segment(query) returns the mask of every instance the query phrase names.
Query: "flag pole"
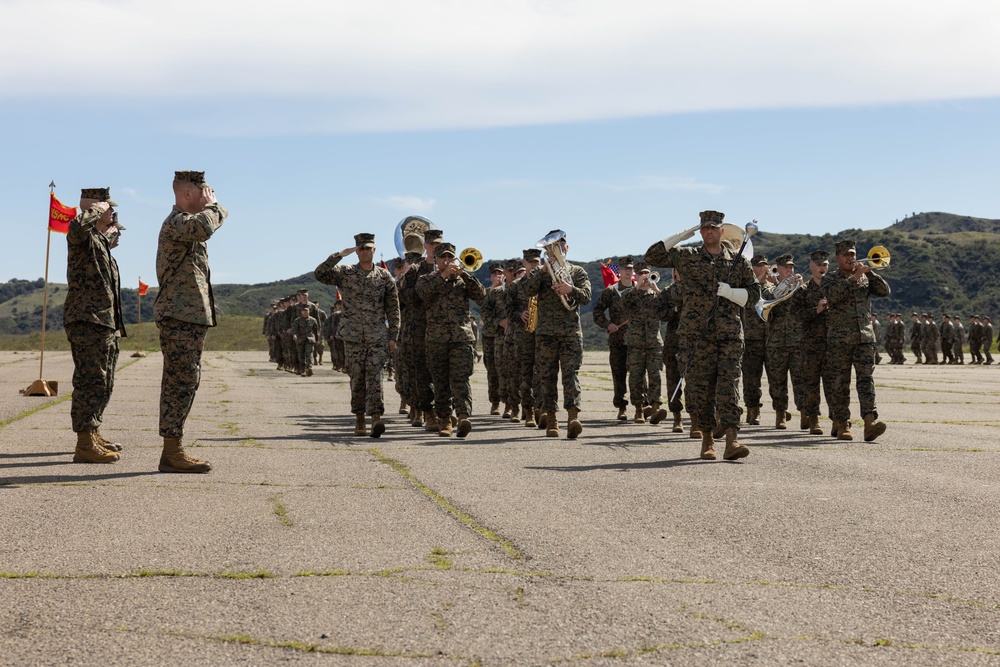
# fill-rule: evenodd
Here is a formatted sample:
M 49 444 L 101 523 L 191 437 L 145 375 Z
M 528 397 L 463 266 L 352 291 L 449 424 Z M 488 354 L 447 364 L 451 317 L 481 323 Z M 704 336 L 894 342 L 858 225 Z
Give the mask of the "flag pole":
M 142 352 L 141 345 L 141 306 L 142 286 L 141 277 L 139 277 L 139 282 L 140 286 L 137 292 L 138 315 L 137 332 L 137 349 L 135 353 L 130 356 L 137 357 L 141 358 L 147 356 Z
M 45 340 L 47 313 L 48 280 L 51 238 L 52 229 L 47 224 L 47 236 L 45 270 L 43 292 L 43 303 L 39 378 L 21 393 L 27 396 L 54 396 L 58 394 L 58 381 L 49 382 L 43 379 Z M 54 194 L 55 182 L 50 180 L 50 197 Z

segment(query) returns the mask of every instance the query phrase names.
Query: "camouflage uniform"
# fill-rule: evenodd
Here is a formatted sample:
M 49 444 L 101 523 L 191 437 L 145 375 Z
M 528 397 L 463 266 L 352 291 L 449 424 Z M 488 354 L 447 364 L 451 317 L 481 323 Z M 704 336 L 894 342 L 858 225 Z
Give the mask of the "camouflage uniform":
M 634 406 L 658 405 L 662 402 L 660 373 L 662 366 L 663 342 L 660 333 L 660 323 L 667 315 L 668 300 L 666 291 L 640 290 L 637 286 L 623 291 L 622 300 L 629 324 L 626 341 L 628 353 L 628 362 L 630 398 Z
M 956 318 L 955 325 L 954 354 L 959 365 L 964 365 L 964 346 L 967 342 L 964 326 L 958 318 Z
M 939 328 L 942 353 L 943 360 L 949 364 L 955 364 L 954 347 L 955 331 L 953 323 L 948 319 L 943 318 Z
M 925 364 L 930 364 L 934 365 L 938 364 L 937 349 L 939 338 L 939 331 L 932 319 L 928 317 L 924 321 L 921 327 L 921 345 Z
M 426 308 L 416 291 L 418 279 L 433 272 L 434 266 L 432 262 L 422 261 L 417 265 L 413 265 L 403 276 L 399 284 L 399 291 L 401 306 L 409 313 L 410 323 L 410 333 L 406 347 L 407 353 L 404 363 L 408 363 L 408 368 L 404 375 L 408 375 L 410 384 L 407 394 L 409 398 L 408 404 L 424 412 L 430 412 L 433 408 L 434 393 L 432 387 L 432 378 L 426 364 L 426 340 L 427 318 Z
M 794 315 L 799 321 L 801 329 L 801 364 L 800 368 L 801 386 L 800 394 L 801 398 L 800 411 L 808 417 L 821 415 L 820 383 L 822 383 L 829 409 L 831 398 L 831 380 L 827 372 L 828 309 L 817 314 L 817 308 L 823 296 L 822 287 L 810 278 L 804 288 L 797 291 L 790 301 Z
M 903 355 L 903 351 L 905 336 L 905 325 L 900 321 L 894 320 L 887 329 L 886 336 L 886 348 L 892 358 L 892 363 L 898 365 L 904 363 L 905 359 Z M 954 328 L 950 331 L 954 336 Z
M 731 287 L 748 289 L 748 303 L 756 303 L 760 296 L 760 287 L 747 260 L 724 244 L 719 254 L 713 255 L 703 247 L 666 247 L 660 240 L 646 251 L 645 260 L 652 266 L 677 268 L 682 280 L 685 299 L 680 314 L 678 333 L 681 343 L 681 359 L 685 364 L 695 350 L 686 376 L 687 384 L 685 397 L 688 411 L 701 427 L 711 429 L 715 427 L 717 411 L 723 428 L 738 430 L 742 410 L 739 404 L 740 367 L 743 350 L 743 329 L 740 314 L 742 307 L 720 296 L 715 315 L 706 327 L 706 321 L 716 299 L 719 282 L 728 282 Z M 704 330 L 705 334 L 699 345 L 699 337 Z
M 520 278 L 511 284 L 507 294 L 510 328 L 513 332 L 513 343 L 516 348 L 517 367 L 516 374 L 518 381 L 518 394 L 522 408 L 522 414 L 527 415 L 535 408 L 538 402 L 534 395 L 535 377 L 535 334 L 527 332 L 525 323 L 521 317 L 521 313 L 527 312 L 529 307 L 529 298 L 524 291 L 525 278 Z
M 800 323 L 793 310 L 792 299 L 790 298 L 772 307 L 769 315 L 766 351 L 766 366 L 772 407 L 776 413 L 783 414 L 789 407 L 788 380 L 790 376 L 794 403 L 797 410 L 801 410 L 801 362 L 800 347 L 802 343 L 802 335 Z M 762 298 L 767 301 L 774 298 L 773 287 L 763 288 Z M 780 265 L 782 258 L 778 258 Z
M 427 315 L 426 362 L 431 374 L 434 390 L 434 410 L 440 424 L 450 417 L 453 407 L 457 415 L 466 417 L 472 414 L 472 401 L 470 379 L 474 369 L 474 339 L 469 318 L 469 300 L 482 304 L 486 290 L 472 274 L 457 274 L 446 281 L 439 272 L 419 277 L 415 290 L 426 308 Z M 448 248 L 451 244 L 441 244 L 439 248 Z
M 524 326 L 520 319 L 520 312 L 516 310 L 517 305 L 512 286 L 514 282 L 513 280 L 505 286 L 503 301 L 503 309 L 508 325 L 504 335 L 503 350 L 504 378 L 506 382 L 506 392 L 505 403 L 509 403 L 516 411 L 521 402 L 520 391 L 521 387 L 520 374 L 521 369 L 519 349 L 516 343 L 517 329 Z M 511 260 L 519 266 L 520 260 Z
M 836 422 L 846 422 L 850 420 L 850 382 L 852 365 L 856 375 L 856 387 L 863 417 L 870 415 L 877 419 L 877 410 L 875 401 L 874 366 L 874 334 L 870 317 L 872 297 L 887 297 L 890 293 L 890 287 L 883 278 L 872 272 L 862 275 L 856 280 L 852 280 L 838 269 L 832 269 L 824 278 L 821 284 L 821 291 L 828 301 L 827 364 L 831 387 L 827 396 L 832 419 Z
M 269 359 L 270 363 L 276 361 L 274 341 L 270 334 L 271 326 L 271 321 L 276 311 L 276 304 L 272 304 L 269 311 L 264 316 L 262 328 L 262 334 L 268 342 Z
M 913 319 L 912 322 L 910 332 L 910 342 L 911 352 L 915 355 L 916 359 L 915 363 L 922 363 L 922 354 L 921 339 L 922 325 L 918 319 Z
M 399 299 L 396 284 L 388 271 L 376 265 L 369 270 L 362 269 L 359 264 L 339 265 L 343 258 L 338 251 L 316 268 L 315 277 L 320 283 L 336 285 L 342 295 L 343 311 L 337 336 L 344 342 L 345 363 L 351 386 L 351 411 L 356 415 L 384 414 L 382 383 L 382 373 L 388 354 L 388 342 L 398 340 L 400 322 Z
M 111 253 L 111 239 L 97 230 L 97 223 L 104 212 L 92 207 L 77 215 L 70 223 L 67 235 L 67 274 L 68 290 L 64 308 L 63 321 L 71 347 L 74 364 L 71 417 L 73 432 L 98 431 L 112 394 L 119 351 L 118 335 L 125 336 L 120 295 L 120 278 L 117 264 Z
M 585 269 L 568 263 L 566 268 L 572 281 L 573 289 L 565 298 L 575 300 L 577 306 L 571 310 L 566 309 L 558 295 L 552 288 L 553 282 L 551 277 L 541 266 L 535 269 L 525 278 L 524 291 L 528 296 L 538 296 L 538 326 L 535 332 L 537 369 L 539 375 L 542 413 L 556 414 L 558 399 L 558 377 L 561 368 L 563 391 L 563 406 L 568 410 L 581 408 L 581 391 L 578 375 L 583 355 L 583 341 L 579 315 L 580 307 L 591 301 L 591 285 Z
M 324 344 L 325 340 L 322 334 L 326 327 L 327 313 L 317 305 L 317 312 L 318 334 L 316 338 L 314 349 L 314 363 L 318 365 L 322 365 L 322 359 L 324 351 Z
M 993 358 L 991 354 L 991 349 L 993 342 L 993 325 L 989 322 L 983 322 L 983 333 L 982 337 L 983 343 L 983 349 L 986 359 L 985 363 L 988 365 L 993 363 Z
M 983 326 L 978 320 L 971 322 L 968 340 L 969 340 L 970 352 L 973 364 L 982 364 L 984 360 L 981 350 L 983 342 Z
M 499 380 L 497 369 L 496 344 L 498 337 L 502 335 L 502 329 L 498 326 L 497 311 L 498 298 L 504 293 L 502 287 L 492 287 L 485 290 L 485 295 L 480 310 L 482 322 L 483 357 L 487 372 L 488 398 L 491 404 L 498 404 L 501 400 Z
M 749 300 L 740 312 L 744 330 L 744 352 L 741 363 L 744 405 L 749 410 L 755 410 L 758 415 L 762 404 L 762 378 L 766 364 L 767 352 L 768 322 L 764 321 L 756 312 L 756 301 Z
M 669 402 L 668 406 L 671 412 L 676 413 L 682 412 L 684 408 L 681 393 L 673 401 L 669 400 L 674 394 L 679 383 L 681 370 L 679 366 L 680 340 L 678 333 L 680 314 L 683 304 L 683 290 L 681 282 L 675 282 L 666 290 L 667 308 L 665 318 L 666 324 L 664 337 L 663 356 L 666 379 L 666 397 Z
M 221 226 L 229 213 L 219 203 L 213 203 L 197 214 L 188 213 L 175 205 L 163 223 L 159 235 L 156 265 L 159 288 L 154 305 L 154 318 L 159 329 L 164 363 L 161 385 L 159 434 L 165 438 L 180 438 L 201 380 L 201 357 L 208 328 L 216 326 L 217 321 L 208 260 L 207 241 Z
M 604 289 L 595 304 L 592 314 L 595 323 L 603 329 L 607 329 L 610 323 L 620 326 L 614 333 L 608 333 L 609 362 L 613 381 L 613 406 L 620 409 L 629 406 L 626 398 L 628 370 L 629 366 L 626 338 L 629 323 L 621 326 L 629 318 L 623 307 L 622 295 L 624 290 L 630 289 L 631 285 L 624 286 L 619 282 Z
M 883 341 L 881 329 L 881 324 L 877 318 L 875 315 L 872 320 L 873 333 L 875 337 L 875 364 L 881 364 L 881 356 L 879 351 L 883 344 Z M 937 328 L 935 325 L 935 335 L 937 335 Z
M 309 315 L 302 315 L 300 307 L 300 315 L 292 322 L 292 333 L 297 346 L 299 364 L 304 372 L 310 372 L 313 360 L 313 354 L 315 343 L 319 335 L 319 325 L 316 319 Z

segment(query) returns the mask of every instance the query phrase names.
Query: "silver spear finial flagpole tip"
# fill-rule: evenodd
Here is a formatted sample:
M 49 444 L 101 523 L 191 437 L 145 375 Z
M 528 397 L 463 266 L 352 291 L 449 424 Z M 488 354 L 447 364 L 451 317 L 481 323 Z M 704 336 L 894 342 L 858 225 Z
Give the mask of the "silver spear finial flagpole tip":
M 49 189 L 54 189 L 56 186 L 53 179 L 53 181 L 50 181 L 49 187 L 51 188 Z

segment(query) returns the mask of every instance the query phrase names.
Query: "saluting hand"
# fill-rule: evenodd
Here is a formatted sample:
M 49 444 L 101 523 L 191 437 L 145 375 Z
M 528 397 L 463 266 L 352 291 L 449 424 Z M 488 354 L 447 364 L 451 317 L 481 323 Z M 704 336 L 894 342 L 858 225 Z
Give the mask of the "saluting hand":
M 355 247 L 350 247 L 343 250 L 338 253 L 341 257 L 346 257 L 351 255 L 355 253 L 357 249 L 356 245 Z

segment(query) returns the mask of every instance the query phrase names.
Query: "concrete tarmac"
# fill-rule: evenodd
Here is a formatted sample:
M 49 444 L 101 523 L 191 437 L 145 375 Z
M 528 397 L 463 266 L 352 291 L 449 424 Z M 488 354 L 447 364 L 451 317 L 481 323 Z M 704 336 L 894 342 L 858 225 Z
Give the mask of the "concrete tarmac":
M 605 353 L 587 353 L 582 374 L 585 431 L 575 442 L 489 416 L 483 366 L 474 375 L 475 427 L 467 439 L 443 438 L 406 424 L 392 383 L 386 383 L 387 431 L 380 439 L 354 436 L 346 376 L 319 365 L 310 379 L 276 371 L 264 353 L 205 353 L 202 385 L 184 435 L 186 446 L 215 467 L 208 475 L 159 474 L 158 400 L 162 360 L 158 353 L 135 361 L 124 352 L 102 431 L 126 447 L 121 461 L 112 465 L 75 465 L 69 415 L 72 365 L 68 352 L 46 353 L 44 376 L 61 382 L 58 398 L 19 396 L 38 375 L 38 354 L 0 352 L 0 664 L 5 665 L 549 665 L 1000 665 L 1000 408 L 1000 370 L 995 366 L 878 366 L 876 374 L 879 411 L 889 430 L 875 442 L 864 442 L 856 405 L 853 443 L 805 433 L 795 413 L 786 432 L 773 429 L 773 411 L 764 407 L 761 425 L 740 431 L 752 454 L 739 462 L 701 462 L 698 442 L 661 425 L 617 423 Z

